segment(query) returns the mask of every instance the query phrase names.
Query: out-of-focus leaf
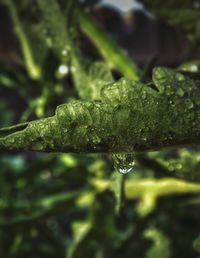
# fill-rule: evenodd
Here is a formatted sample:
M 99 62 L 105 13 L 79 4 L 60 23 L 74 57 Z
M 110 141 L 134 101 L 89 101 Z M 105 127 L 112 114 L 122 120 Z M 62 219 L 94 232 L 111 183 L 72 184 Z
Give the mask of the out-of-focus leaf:
M 199 73 L 200 71 L 200 60 L 196 60 L 188 62 L 182 64 L 179 68 L 179 69 L 183 71 L 195 73 Z
M 175 1 L 171 0 L 166 1 L 158 0 L 145 0 L 147 1 L 143 1 L 148 4 L 146 5 L 149 7 L 153 10 L 153 12 L 164 18 L 168 21 L 173 25 L 177 26 L 184 31 L 185 31 L 188 36 L 192 41 L 196 41 L 199 42 L 200 40 L 200 10 L 199 12 L 200 5 L 200 1 L 198 0 L 179 0 Z
M 169 240 L 164 233 L 159 230 L 155 228 L 148 228 L 144 233 L 144 237 L 152 241 L 152 245 L 148 250 L 145 257 L 148 258 L 158 258 L 162 257 L 165 258 L 169 258 L 171 257 L 170 246 L 170 242 Z
M 46 41 L 47 47 L 52 48 L 57 56 L 61 62 L 61 63 L 65 64 L 69 58 L 69 54 L 70 48 L 71 43 L 67 31 L 66 23 L 66 19 L 59 5 L 58 1 L 54 0 L 46 1 L 48 0 L 39 0 L 37 1 L 39 8 L 41 12 L 41 32 L 45 41 Z
M 91 99 L 95 100 L 100 99 L 100 93 L 103 86 L 113 82 L 114 80 L 112 74 L 109 69 L 109 67 L 102 62 L 97 62 L 91 65 L 88 72 L 87 70 L 84 66 L 84 62 L 81 63 L 81 59 L 74 53 L 72 56 L 72 65 L 71 70 L 75 84 L 76 87 L 79 95 L 82 99 Z
M 152 152 L 151 156 L 164 168 L 172 175 L 176 177 L 195 181 L 199 181 L 200 177 L 198 172 L 200 168 L 200 154 L 198 150 L 194 151 L 186 149 L 181 149 L 176 152 L 176 156 L 172 157 L 168 157 L 167 152 L 165 156 L 159 155 L 158 157 L 156 153 L 153 154 Z
M 200 253 L 200 235 L 194 240 L 193 244 L 193 248 L 194 248 L 196 252 Z
M 79 223 L 74 225 L 80 225 L 74 230 L 75 236 L 74 240 L 69 250 L 67 257 L 72 258 L 92 257 L 96 258 L 109 256 L 126 241 L 133 231 L 133 227 L 126 228 L 125 230 L 121 230 L 118 228 L 115 214 L 114 209 L 114 201 L 107 191 L 97 194 L 93 204 L 90 210 L 90 215 L 86 222 Z
M 163 196 L 167 196 L 172 194 L 191 193 L 196 193 L 200 192 L 200 184 L 190 183 L 186 181 L 179 180 L 170 178 L 166 178 L 164 179 L 159 180 L 153 179 L 145 179 L 136 181 L 134 180 L 128 180 L 125 185 L 125 194 L 128 199 L 136 198 L 140 196 L 151 194 L 155 198 Z

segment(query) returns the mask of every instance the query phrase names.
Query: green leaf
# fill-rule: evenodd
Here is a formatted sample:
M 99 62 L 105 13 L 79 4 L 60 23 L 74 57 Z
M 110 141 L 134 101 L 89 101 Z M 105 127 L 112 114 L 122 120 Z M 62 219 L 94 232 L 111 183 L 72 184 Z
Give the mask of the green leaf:
M 114 80 L 112 74 L 107 66 L 102 62 L 96 62 L 89 67 L 89 72 L 84 66 L 82 62 L 82 65 L 79 57 L 78 59 L 78 56 L 74 54 L 72 58 L 72 63 L 71 70 L 75 84 L 75 86 L 77 89 L 79 96 L 83 99 L 96 100 L 100 99 L 101 89 L 103 86 L 113 82 Z
M 195 250 L 196 251 L 199 253 L 200 253 L 200 235 L 194 240 L 193 245 L 193 247 Z
M 165 258 L 169 258 L 171 257 L 170 246 L 170 242 L 169 240 L 164 233 L 159 230 L 155 228 L 147 228 L 144 233 L 144 237 L 152 241 L 152 245 L 148 250 L 145 257 L 148 258 L 158 258 L 162 257 Z
M 61 63 L 65 64 L 68 59 L 69 59 L 69 53 L 71 44 L 69 36 L 66 25 L 66 20 L 62 11 L 58 3 L 58 1 L 54 0 L 39 0 L 37 1 L 39 9 L 41 12 L 41 19 L 42 33 L 44 40 L 49 48 L 52 48 L 55 53 L 61 62 Z M 68 30 L 70 29 L 69 27 Z
M 106 85 L 101 89 L 101 99 L 98 101 L 73 101 L 69 103 L 58 106 L 53 117 L 31 122 L 0 130 L 0 148 L 5 150 L 10 149 L 43 151 L 66 152 L 72 151 L 73 152 L 129 152 L 151 150 L 171 146 L 178 146 L 198 144 L 200 131 L 199 125 L 200 115 L 199 117 L 200 100 L 199 81 L 192 80 L 182 74 L 166 68 L 155 68 L 153 74 L 153 84 L 151 85 L 122 79 L 117 82 Z

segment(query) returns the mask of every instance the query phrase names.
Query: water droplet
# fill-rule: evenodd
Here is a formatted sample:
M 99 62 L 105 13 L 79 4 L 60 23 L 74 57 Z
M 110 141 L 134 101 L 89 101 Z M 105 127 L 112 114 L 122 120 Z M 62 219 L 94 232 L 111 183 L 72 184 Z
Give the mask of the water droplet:
M 184 81 L 185 79 L 184 75 L 179 73 L 176 74 L 176 79 L 179 81 Z
M 146 99 L 147 95 L 145 91 L 141 94 L 143 95 L 141 97 L 144 101 Z
M 63 75 L 67 74 L 68 72 L 68 67 L 65 65 L 60 65 L 58 69 L 58 72 Z
M 198 66 L 196 64 L 192 64 L 194 65 L 191 65 L 190 70 L 191 68 L 191 72 L 198 72 Z
M 34 150 L 38 151 L 43 150 L 44 150 L 44 148 L 43 143 L 36 139 L 32 144 L 31 148 Z
M 10 143 L 14 143 L 15 141 L 14 137 L 13 139 L 12 137 L 10 140 Z
M 53 43 L 52 38 L 48 37 L 46 39 L 46 43 L 48 47 L 52 47 L 53 45 Z
M 134 158 L 135 158 L 134 154 L 132 153 L 114 153 L 116 154 L 112 154 L 112 158 L 114 165 L 115 169 L 120 173 L 125 174 L 127 174 L 132 171 L 135 164 Z
M 68 55 L 68 48 L 66 47 L 62 49 L 61 54 L 64 58 L 65 57 Z
M 125 85 L 127 84 L 127 81 L 124 79 L 122 79 L 122 84 Z
M 194 103 L 189 99 L 187 99 L 185 100 L 186 108 L 191 109 L 194 107 Z
M 56 76 L 58 79 L 62 79 L 68 74 L 69 70 L 68 66 L 64 64 L 61 64 L 58 68 L 57 73 L 56 71 Z
M 146 142 L 148 140 L 146 139 L 148 138 L 144 137 L 141 139 Z
M 92 137 L 93 144 L 99 144 L 101 142 L 101 138 L 95 135 L 96 136 Z
M 182 88 L 178 88 L 176 91 L 176 95 L 181 97 L 185 96 L 183 95 L 185 94 L 183 89 Z

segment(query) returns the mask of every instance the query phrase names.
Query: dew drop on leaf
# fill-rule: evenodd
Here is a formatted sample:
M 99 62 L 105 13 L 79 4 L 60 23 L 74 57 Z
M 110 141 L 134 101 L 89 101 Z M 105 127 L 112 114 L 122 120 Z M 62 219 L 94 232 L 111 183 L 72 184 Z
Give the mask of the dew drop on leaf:
M 127 174 L 133 170 L 135 163 L 135 157 L 134 153 L 114 153 L 113 155 L 112 153 L 112 158 L 114 167 L 119 173 L 123 174 Z
M 187 109 L 192 109 L 194 107 L 194 103 L 189 99 L 187 99 L 186 98 L 185 103 Z

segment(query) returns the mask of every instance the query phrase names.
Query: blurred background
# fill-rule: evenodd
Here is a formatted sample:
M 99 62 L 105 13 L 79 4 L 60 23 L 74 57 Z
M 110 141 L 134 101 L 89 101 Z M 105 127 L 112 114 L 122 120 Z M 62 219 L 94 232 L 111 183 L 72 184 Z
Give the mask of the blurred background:
M 159 258 L 196 258 L 200 256 L 200 149 L 195 147 L 138 154 L 134 154 L 135 164 L 132 172 L 125 176 L 118 173 L 114 167 L 110 154 L 77 154 L 65 153 L 48 154 L 33 152 L 1 152 L 0 157 L 0 257 L 33 258 L 86 258 L 130 258 L 134 257 Z M 88 74 L 88 68 L 95 60 L 110 65 L 114 78 L 128 77 L 133 78 L 137 72 L 128 73 L 129 68 L 140 71 L 140 79 L 150 83 L 153 66 L 163 66 L 198 73 L 200 65 L 200 50 L 199 46 L 200 34 L 200 1 L 168 1 L 164 3 L 158 0 L 128 1 L 100 1 L 32 0 L 0 0 L 0 128 L 53 115 L 57 106 L 75 99 L 80 99 L 79 88 L 76 84 L 68 54 L 68 46 L 69 38 L 76 42 L 75 47 L 84 61 L 79 65 L 84 67 L 84 73 Z M 80 19 L 77 9 L 84 13 Z M 118 57 L 119 63 L 115 62 L 114 56 Z

